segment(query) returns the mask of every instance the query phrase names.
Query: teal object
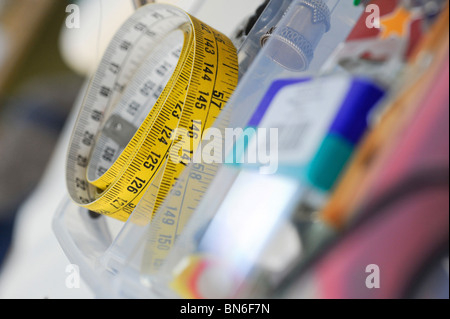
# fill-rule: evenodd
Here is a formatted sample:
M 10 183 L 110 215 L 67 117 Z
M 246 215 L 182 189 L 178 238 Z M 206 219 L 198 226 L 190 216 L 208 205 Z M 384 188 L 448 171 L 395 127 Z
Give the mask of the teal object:
M 247 126 L 243 131 L 243 135 L 238 138 L 233 146 L 233 148 L 227 155 L 225 159 L 225 164 L 233 166 L 239 166 L 244 163 L 248 165 L 249 163 L 245 163 L 245 156 L 248 145 L 250 141 L 254 136 L 256 131 L 257 131 L 257 127 Z M 250 164 L 255 164 L 255 168 L 257 163 L 252 163 Z
M 379 102 L 383 98 L 385 91 L 369 79 L 361 78 L 354 78 L 346 97 L 343 102 L 320 146 L 318 151 L 312 160 L 307 171 L 307 178 L 312 185 L 317 188 L 327 192 L 331 190 L 338 179 L 341 172 L 367 130 L 368 126 L 367 118 L 371 111 Z
M 320 146 L 318 151 L 312 160 L 307 170 L 307 179 L 312 185 L 327 192 L 331 190 L 335 182 L 338 178 L 352 154 L 355 147 L 351 142 L 339 135 L 335 134 L 330 134 L 325 137 Z

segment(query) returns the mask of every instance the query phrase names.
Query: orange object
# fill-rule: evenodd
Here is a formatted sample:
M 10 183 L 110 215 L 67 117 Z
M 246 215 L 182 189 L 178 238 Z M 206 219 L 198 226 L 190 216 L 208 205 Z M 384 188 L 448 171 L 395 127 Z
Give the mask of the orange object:
M 383 40 L 384 39 L 391 37 L 389 36 L 396 35 L 400 37 L 405 37 L 409 31 L 409 26 L 411 22 L 411 13 L 407 10 L 400 6 L 393 13 L 386 17 L 381 17 L 380 23 L 382 28 L 382 32 L 380 36 Z
M 368 192 L 367 186 L 373 177 L 374 167 L 373 163 L 381 159 L 395 144 L 396 137 L 403 131 L 419 106 L 423 97 L 434 84 L 434 80 L 441 69 L 443 61 L 448 60 L 449 37 L 449 21 L 448 4 L 430 31 L 424 38 L 411 57 L 405 76 L 406 81 L 403 85 L 402 90 L 398 92 L 388 107 L 387 111 L 377 125 L 367 137 L 356 154 L 327 204 L 321 212 L 320 217 L 324 222 L 338 229 L 344 227 L 354 212 L 364 200 L 365 196 Z

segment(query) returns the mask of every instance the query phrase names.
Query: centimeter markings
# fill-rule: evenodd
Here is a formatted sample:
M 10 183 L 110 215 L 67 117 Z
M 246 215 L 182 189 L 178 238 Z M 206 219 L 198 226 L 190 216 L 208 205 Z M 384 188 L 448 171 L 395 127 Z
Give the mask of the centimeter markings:
M 83 121 L 77 127 L 81 126 L 79 129 L 79 132 L 84 132 L 91 136 L 93 135 L 91 128 L 87 129 L 88 128 L 83 127 L 82 123 L 89 123 L 89 116 L 92 110 L 89 106 L 96 103 L 98 96 L 94 96 L 101 86 L 101 81 L 97 81 L 104 79 L 104 71 L 109 63 L 108 59 L 103 59 L 103 62 L 98 73 L 93 82 L 92 87 L 88 96 L 87 102 L 84 103 L 85 112 L 80 115 L 82 116 L 84 115 Z M 130 25 L 133 25 L 137 22 L 132 18 L 129 23 L 127 23 L 123 29 L 122 34 L 119 30 L 118 36 L 115 37 L 115 41 L 112 42 L 113 49 L 107 52 L 114 52 L 114 45 L 118 46 L 117 45 L 122 42 L 122 38 L 126 35 L 126 31 L 131 28 Z M 83 148 L 82 146 L 80 147 L 81 142 L 72 149 L 78 150 Z M 83 151 L 84 158 L 88 155 L 86 150 Z M 71 167 L 73 167 L 73 152 L 71 157 L 72 163 Z M 82 180 L 83 171 L 80 177 L 76 180 Z M 81 194 L 80 199 L 83 203 L 86 199 L 81 197 Z M 74 169 L 68 169 L 69 175 Z M 83 138 L 84 136 L 82 135 L 78 138 Z M 86 185 L 82 185 L 84 189 Z M 88 193 L 88 198 L 91 197 Z M 95 126 L 93 130 L 97 129 Z M 81 156 L 78 153 L 77 156 Z M 68 187 L 72 189 L 72 186 Z
M 155 202 L 148 203 L 147 207 L 151 207 L 152 211 L 156 211 L 159 206 L 159 204 L 166 196 L 173 183 L 173 181 L 181 172 L 183 168 L 173 162 L 178 160 L 176 154 L 171 154 L 172 158 L 167 163 L 165 168 L 163 181 L 161 183 L 159 188 L 152 191 L 158 192 L 158 196 L 153 196 L 150 198 L 156 198 Z M 179 129 L 182 129 L 182 133 L 185 134 L 189 130 L 189 125 L 195 118 L 204 117 L 203 113 L 207 110 L 202 108 L 196 111 L 192 110 L 192 106 L 196 103 L 190 98 L 197 95 L 195 94 L 188 94 L 186 101 L 190 107 L 183 110 L 184 115 L 180 120 Z M 198 88 L 200 87 L 204 90 L 209 91 L 209 84 L 200 82 L 198 74 L 192 74 L 189 84 L 194 92 L 199 92 Z M 194 68 L 197 69 L 205 62 L 205 57 L 202 53 L 202 41 L 196 41 L 197 45 L 199 46 L 196 51 L 196 57 Z M 201 32 L 197 31 L 197 37 L 201 40 L 203 35 Z
M 114 178 L 114 177 L 118 175 L 122 169 L 126 165 L 123 161 L 126 156 L 121 156 L 123 157 L 119 157 L 119 159 L 113 167 L 109 167 L 109 168 L 106 173 L 102 176 L 102 180 L 98 180 L 93 183 L 98 187 L 102 189 L 105 189 L 111 182 Z M 133 139 L 130 143 L 134 144 L 139 140 L 141 133 L 141 131 L 139 131 L 135 139 Z M 157 33 L 152 33 L 153 37 L 156 37 Z M 125 154 L 129 157 L 131 155 L 129 154 Z M 155 25 L 159 25 L 156 22 Z M 158 37 L 161 38 L 161 36 Z
M 144 272 L 152 272 L 157 270 L 207 189 L 217 170 L 217 164 L 190 163 L 206 129 L 211 127 L 237 85 L 238 75 L 238 66 L 236 50 L 228 38 L 180 10 L 172 6 L 157 4 L 143 7 L 134 14 L 115 35 L 102 60 L 91 82 L 73 133 L 67 159 L 66 177 L 69 194 L 76 203 L 88 209 L 125 221 L 133 213 L 133 222 L 145 224 L 152 220 L 142 266 Z M 107 120 L 116 115 L 124 124 L 129 123 L 137 129 L 126 146 L 117 142 L 105 133 Z M 182 36 L 171 40 L 171 34 L 181 31 Z M 176 135 L 177 131 L 185 135 L 180 141 Z M 105 155 L 109 161 L 101 159 Z M 169 56 L 164 56 L 165 50 Z
M 212 65 L 217 69 L 226 62 L 237 70 L 237 59 L 235 49 L 226 37 L 227 45 L 214 30 L 214 41 L 221 40 L 224 45 L 219 57 L 219 46 L 215 42 L 215 64 L 206 58 L 206 53 L 211 54 L 213 40 L 203 34 L 203 30 L 211 35 L 211 29 L 180 10 L 166 5 L 152 5 L 141 8 L 126 22 L 113 39 L 102 60 L 89 88 L 71 140 L 71 145 L 68 153 L 66 176 L 69 193 L 75 202 L 87 208 L 125 221 L 139 202 L 147 189 L 153 200 L 153 209 L 147 211 L 146 215 L 152 215 L 155 208 L 159 207 L 186 165 L 185 161 L 175 166 L 168 160 L 173 142 L 170 136 L 176 128 L 189 129 L 191 122 L 193 127 L 196 120 L 200 119 L 202 134 L 206 126 L 210 126 L 220 110 L 210 113 L 212 98 L 215 93 L 216 84 L 220 83 L 224 86 L 219 103 L 225 103 L 237 83 L 237 72 L 228 72 L 219 76 L 228 78 L 224 81 L 219 80 L 217 70 L 212 85 L 205 76 L 201 77 L 203 64 Z M 180 50 L 178 62 L 169 81 L 163 75 L 159 85 L 164 88 L 156 102 L 128 144 L 121 153 L 109 167 L 103 167 L 101 176 L 96 172 L 98 179 L 91 182 L 86 179 L 87 167 L 99 168 L 98 159 L 108 146 L 118 154 L 117 145 L 101 136 L 105 118 L 112 114 L 122 114 L 127 111 L 132 93 L 139 89 L 140 76 L 136 75 L 137 70 L 147 65 L 148 54 L 152 60 L 158 55 L 148 49 L 169 34 L 173 30 L 183 30 L 185 37 L 184 46 L 171 52 L 175 57 Z M 198 108 L 194 100 L 202 98 L 197 92 L 208 92 L 209 97 L 208 106 Z M 160 63 L 153 62 L 155 69 L 170 71 L 170 62 L 165 61 Z M 193 209 L 199 199 L 195 198 L 188 206 L 181 202 L 179 208 Z M 194 188 L 203 191 L 207 188 L 203 186 Z M 192 141 L 197 145 L 200 137 Z M 135 125 L 135 117 L 130 120 Z M 137 87 L 128 89 L 132 84 Z M 144 104 L 151 104 L 148 99 Z M 154 38 L 153 42 L 148 38 Z
M 189 96 L 196 89 L 193 83 L 191 78 L 192 70 L 196 70 L 193 63 L 194 55 L 197 51 L 196 47 L 195 50 L 191 50 L 187 59 L 186 58 L 187 63 L 187 67 L 184 69 L 191 71 L 187 74 L 180 75 L 180 78 L 183 79 L 182 85 L 178 83 L 177 87 L 184 88 L 189 91 L 184 93 L 184 96 Z M 193 114 L 192 106 L 187 103 L 183 103 L 185 104 L 182 110 L 180 122 L 185 116 Z M 147 203 L 140 206 L 146 205 L 146 211 L 153 212 L 154 207 L 152 203 L 147 201 Z M 156 154 L 158 158 L 162 159 L 166 159 L 166 156 L 161 156 L 160 154 Z M 153 134 L 161 131 L 161 128 L 149 133 Z M 173 100 L 172 104 L 178 105 L 177 100 Z M 161 160 L 154 163 L 156 164 L 158 162 L 161 166 L 162 162 Z M 182 125 L 178 122 L 178 128 Z M 168 171 L 165 167 L 164 172 Z M 158 190 L 158 187 L 153 188 Z M 167 152 L 165 155 L 169 155 Z M 164 165 L 168 165 L 165 162 Z M 148 190 L 152 192 L 152 189 Z M 193 42 L 197 43 L 198 41 Z
M 69 190 L 76 186 L 82 185 L 70 193 L 76 193 L 82 203 L 93 197 L 92 187 L 86 187 L 84 180 L 84 170 L 73 169 L 73 164 L 77 161 L 81 162 L 81 167 L 84 168 L 86 160 L 89 155 L 89 149 L 81 145 L 83 141 L 88 144 L 98 127 L 97 123 L 90 121 L 90 117 L 98 103 L 99 98 L 97 94 L 104 87 L 102 82 L 112 78 L 106 76 L 106 71 L 110 62 L 111 57 L 117 53 L 117 48 L 123 43 L 123 39 L 128 37 L 133 25 L 136 24 L 136 19 L 142 18 L 137 13 L 136 18 L 132 17 L 121 29 L 113 40 L 101 63 L 98 71 L 93 80 L 88 94 L 83 107 L 85 111 L 80 114 L 80 119 L 77 125 L 78 130 L 74 135 L 78 140 L 73 141 L 74 147 L 70 148 L 75 152 L 69 152 L 68 171 L 68 181 L 73 175 L 77 175 L 76 182 L 82 184 L 73 184 L 69 185 Z M 101 111 L 97 111 L 102 116 L 104 112 L 104 108 L 100 107 Z M 100 118 L 96 118 L 96 122 L 99 122 Z M 82 192 L 85 188 L 86 192 Z M 122 63 L 126 62 L 126 58 L 123 62 Z M 121 57 L 121 60 L 125 59 Z
M 145 118 L 143 112 L 147 111 L 144 106 L 152 107 L 159 94 L 157 91 L 160 86 L 165 86 L 169 79 L 169 71 L 173 71 L 179 57 L 175 52 L 182 49 L 179 44 L 180 39 L 172 36 L 169 43 L 163 43 L 164 45 L 155 52 L 156 55 L 154 60 L 150 60 L 143 64 L 139 71 L 133 79 L 133 83 L 129 85 L 123 95 L 123 98 L 114 113 L 119 115 L 120 117 L 133 124 L 136 128 L 140 126 Z M 105 171 L 111 167 L 111 164 L 119 157 L 120 146 L 102 134 L 95 144 L 95 150 L 92 156 L 88 174 L 90 180 L 93 180 L 92 176 L 99 178 L 99 171 Z M 148 85 L 153 77 L 162 81 L 150 82 L 154 84 Z M 130 113 L 130 107 L 134 105 L 135 114 Z M 167 70 L 164 74 L 161 70 L 161 65 Z M 169 46 L 169 44 L 175 47 L 171 52 Z M 173 40 L 179 41 L 174 45 Z M 169 57 L 165 56 L 170 52 Z M 105 154 L 110 156 L 105 158 Z
M 166 171 L 168 176 L 161 184 L 158 190 L 158 196 L 152 196 L 151 200 L 156 203 L 154 211 L 161 207 L 157 215 L 152 221 L 152 227 L 147 239 L 147 244 L 144 252 L 143 267 L 147 273 L 152 274 L 159 270 L 168 252 L 203 196 L 217 171 L 217 164 L 210 164 L 206 165 L 199 163 L 193 165 L 184 171 L 184 175 L 180 178 L 181 170 L 188 164 L 180 160 L 178 163 L 169 162 Z M 205 71 L 215 70 L 212 88 L 208 92 L 208 106 L 207 113 L 202 122 L 201 132 L 212 125 L 225 103 L 230 97 L 234 88 L 228 83 L 233 82 L 235 87 L 237 83 L 237 75 L 238 65 L 237 60 L 228 55 L 222 61 L 218 59 L 229 46 L 220 36 L 217 32 L 202 25 L 202 29 L 209 34 L 214 34 L 214 40 L 205 37 L 205 41 L 215 45 L 215 62 L 202 60 L 204 65 L 201 69 Z M 172 195 L 165 201 L 167 193 Z M 191 96 L 190 98 L 200 98 Z

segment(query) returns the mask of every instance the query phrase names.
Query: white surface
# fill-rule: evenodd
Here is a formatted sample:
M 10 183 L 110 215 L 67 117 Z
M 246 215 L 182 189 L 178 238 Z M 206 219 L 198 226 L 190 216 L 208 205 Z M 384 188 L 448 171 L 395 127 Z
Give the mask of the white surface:
M 268 239 L 274 227 L 281 222 L 282 217 L 297 191 L 298 187 L 296 180 L 277 175 L 262 175 L 255 171 L 248 171 L 242 170 L 226 196 L 202 239 L 203 250 L 214 256 L 218 256 L 220 260 L 225 260 L 236 268 L 241 276 L 245 276 L 255 262 Z
M 61 32 L 60 51 L 63 58 L 69 67 L 80 74 L 85 75 L 91 74 L 94 70 L 105 49 L 115 32 L 126 19 L 133 11 L 133 7 L 131 1 L 117 0 L 82 0 L 78 2 L 80 18 L 79 28 L 72 28 L 62 27 Z M 70 13 L 67 13 L 68 18 Z
M 82 0 L 78 3 L 80 10 L 80 28 L 62 28 L 60 48 L 63 57 L 67 64 L 78 73 L 85 75 L 92 73 L 112 37 L 116 31 L 133 11 L 132 1 L 122 0 Z M 237 0 L 157 0 L 158 3 L 166 3 L 178 6 L 228 36 L 232 34 L 237 26 L 255 11 L 255 10 L 264 0 L 245 0 L 245 2 Z
M 320 81 L 310 81 L 293 84 L 283 87 L 275 96 L 263 118 L 259 126 L 261 128 L 278 128 L 278 136 L 279 140 L 278 151 L 278 159 L 281 164 L 306 165 L 311 159 L 317 150 L 317 148 L 327 131 L 335 115 L 346 96 L 351 83 L 351 78 L 347 75 L 342 75 L 325 78 L 321 78 Z M 264 149 L 266 141 L 253 139 L 248 146 L 248 150 L 257 150 Z M 252 143 L 259 143 L 257 146 Z
M 87 285 L 82 280 L 79 288 L 66 288 L 66 280 L 72 273 L 66 273 L 66 268 L 70 263 L 61 249 L 51 228 L 52 219 L 59 204 L 66 194 L 65 177 L 65 160 L 68 143 L 76 114 L 75 108 L 65 128 L 42 180 L 36 190 L 23 204 L 18 213 L 14 231 L 13 244 L 9 255 L 0 273 L 0 298 L 93 298 L 94 296 Z M 92 0 L 88 0 L 92 7 L 92 12 L 85 9 L 86 1 L 80 2 L 80 10 L 81 16 L 80 29 L 62 30 L 61 50 L 68 64 L 75 70 L 83 74 L 89 74 L 93 64 L 100 56 L 113 31 L 131 12 L 127 9 L 129 2 L 125 0 L 97 0 L 109 5 L 103 5 L 102 21 L 98 21 L 99 14 L 94 7 Z M 208 23 L 213 27 L 229 35 L 243 18 L 251 14 L 262 1 L 258 0 L 208 0 L 209 6 L 199 11 L 198 17 Z M 97 42 L 99 25 L 101 25 L 101 43 Z
M 66 154 L 68 141 L 74 121 L 74 112 L 71 116 L 58 143 L 47 170 L 36 190 L 23 205 L 19 211 L 15 226 L 12 249 L 0 274 L 0 298 L 89 298 L 94 297 L 84 282 L 80 282 L 80 287 L 70 289 L 66 287 L 66 280 L 70 273 L 66 273 L 66 268 L 70 263 L 64 254 L 51 229 L 52 218 L 59 204 L 66 193 L 65 179 L 65 163 L 64 159 Z

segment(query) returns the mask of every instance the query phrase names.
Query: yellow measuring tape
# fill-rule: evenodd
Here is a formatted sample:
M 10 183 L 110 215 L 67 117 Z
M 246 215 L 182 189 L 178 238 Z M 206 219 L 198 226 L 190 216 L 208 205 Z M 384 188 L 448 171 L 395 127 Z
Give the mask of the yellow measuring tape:
M 144 195 L 154 200 L 146 203 L 148 215 L 152 216 L 169 193 L 176 197 L 180 191 L 172 188 L 191 159 L 206 129 L 212 125 L 237 85 L 238 77 L 238 66 L 236 50 L 227 37 L 176 7 L 153 3 L 137 10 L 116 33 L 105 53 L 88 89 L 70 141 L 66 167 L 66 181 L 69 194 L 75 203 L 92 211 L 126 221 Z M 180 215 L 174 213 L 165 220 L 170 227 Z M 196 175 L 193 179 L 199 180 L 202 176 Z

